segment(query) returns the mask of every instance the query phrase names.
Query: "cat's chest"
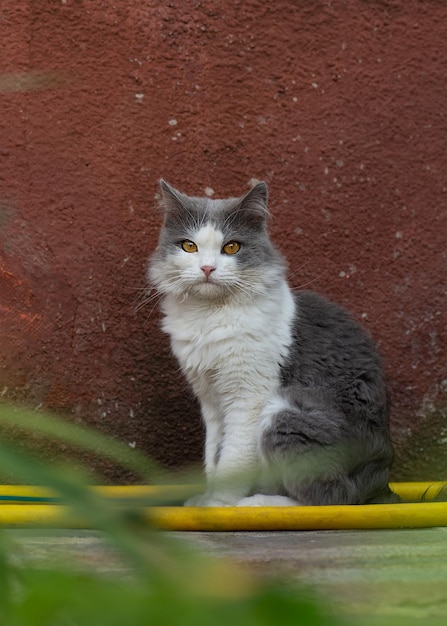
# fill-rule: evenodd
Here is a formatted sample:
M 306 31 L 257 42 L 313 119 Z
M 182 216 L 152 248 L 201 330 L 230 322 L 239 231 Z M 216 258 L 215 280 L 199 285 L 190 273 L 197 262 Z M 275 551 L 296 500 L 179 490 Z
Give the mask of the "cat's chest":
M 199 307 L 183 303 L 167 302 L 163 308 L 165 316 L 162 324 L 164 331 L 170 334 L 173 351 L 185 371 L 204 371 L 228 369 L 233 371 L 247 367 L 253 364 L 271 366 L 272 362 L 281 361 L 286 354 L 291 341 L 291 328 L 294 311 L 293 299 L 286 294 L 282 302 L 265 302 L 261 305 L 252 303 L 243 306 Z
M 256 320 L 256 330 L 253 326 L 253 320 L 245 309 L 230 310 L 226 307 L 203 310 L 185 307 L 179 309 L 168 308 L 162 324 L 164 330 L 169 333 L 173 350 L 183 367 L 198 369 L 213 369 L 217 366 L 234 359 L 236 354 L 247 353 L 254 339 L 253 332 L 257 334 L 256 340 L 262 340 L 259 330 L 263 320 Z

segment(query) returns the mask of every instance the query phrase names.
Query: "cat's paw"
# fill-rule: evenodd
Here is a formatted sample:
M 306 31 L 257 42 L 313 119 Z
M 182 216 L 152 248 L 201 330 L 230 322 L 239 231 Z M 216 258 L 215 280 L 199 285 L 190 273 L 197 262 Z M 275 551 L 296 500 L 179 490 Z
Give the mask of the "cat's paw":
M 273 495 L 255 494 L 255 495 L 243 498 L 237 502 L 236 506 L 241 507 L 251 507 L 280 506 L 282 507 L 297 506 L 300 504 L 295 500 L 286 496 L 277 495 Z
M 222 507 L 235 506 L 237 502 L 237 498 L 230 498 L 215 496 L 211 494 L 203 493 L 205 494 L 198 494 L 189 498 L 189 499 L 184 502 L 184 506 L 191 507 Z
M 183 506 L 190 507 L 198 507 L 205 506 L 205 502 L 206 502 L 208 498 L 208 494 L 197 494 L 193 496 L 192 496 L 185 501 L 183 505 Z

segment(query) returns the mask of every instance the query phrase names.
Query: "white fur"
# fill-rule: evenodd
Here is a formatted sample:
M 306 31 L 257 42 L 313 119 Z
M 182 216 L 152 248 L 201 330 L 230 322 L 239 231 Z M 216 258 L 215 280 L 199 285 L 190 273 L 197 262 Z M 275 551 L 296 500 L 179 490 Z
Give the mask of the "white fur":
M 279 386 L 279 369 L 288 351 L 291 341 L 291 323 L 295 313 L 294 301 L 281 268 L 263 268 L 257 275 L 251 270 L 254 286 L 224 294 L 224 286 L 247 278 L 237 276 L 238 266 L 232 256 L 221 254 L 222 234 L 206 225 L 193 237 L 200 253 L 178 255 L 183 262 L 190 281 L 188 289 L 180 293 L 166 289 L 162 309 L 165 316 L 162 325 L 163 329 L 170 334 L 172 349 L 200 401 L 206 429 L 205 466 L 208 484 L 207 495 L 201 499 L 192 499 L 188 504 L 234 504 L 249 493 L 253 479 L 259 468 L 258 428 L 267 403 Z M 216 268 L 211 277 L 211 284 L 207 283 L 200 268 L 204 264 L 211 264 Z
M 277 495 L 273 495 L 255 494 L 255 495 L 243 498 L 237 502 L 237 506 L 240 507 L 280 506 L 280 507 L 295 506 L 299 506 L 299 502 L 295 500 L 286 496 Z
M 258 431 L 258 445 L 260 442 L 264 433 L 264 432 L 268 430 L 272 424 L 274 416 L 284 411 L 293 410 L 293 408 L 285 397 L 281 394 L 273 393 L 268 399 L 264 406 L 260 417 Z M 260 455 L 262 461 L 265 462 L 261 451 L 261 447 L 259 444 Z

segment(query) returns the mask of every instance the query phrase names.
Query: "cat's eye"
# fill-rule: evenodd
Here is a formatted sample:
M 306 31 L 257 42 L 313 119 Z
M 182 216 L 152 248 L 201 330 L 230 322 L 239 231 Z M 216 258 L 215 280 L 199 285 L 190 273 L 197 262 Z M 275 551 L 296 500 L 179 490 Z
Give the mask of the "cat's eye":
M 185 240 L 181 242 L 181 246 L 184 251 L 189 253 L 193 253 L 198 251 L 198 247 L 197 246 L 193 241 L 189 240 Z
M 222 249 L 222 252 L 228 255 L 232 255 L 237 253 L 240 249 L 241 248 L 241 244 L 235 241 L 230 241 L 225 244 Z

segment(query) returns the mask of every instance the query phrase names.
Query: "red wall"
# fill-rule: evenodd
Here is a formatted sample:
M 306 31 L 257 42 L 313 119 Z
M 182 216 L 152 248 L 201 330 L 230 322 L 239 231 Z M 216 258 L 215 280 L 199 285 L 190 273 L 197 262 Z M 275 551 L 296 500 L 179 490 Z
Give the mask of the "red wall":
M 97 426 L 172 466 L 200 459 L 201 427 L 197 411 L 158 328 L 159 316 L 153 304 L 136 308 L 144 288 L 146 258 L 154 248 L 161 216 L 153 209 L 160 176 L 196 196 L 211 187 L 216 197 L 244 193 L 253 177 L 269 182 L 274 237 L 290 261 L 291 285 L 312 287 L 347 306 L 372 331 L 386 359 L 393 405 L 393 434 L 398 450 L 395 475 L 401 478 L 446 478 L 447 470 L 447 277 L 447 45 L 447 4 L 438 1 L 394 0 L 371 1 L 243 0 L 104 1 L 100 0 L 2 0 L 0 30 L 0 392 L 5 398 L 51 408 L 77 421 Z M 111 477 L 121 481 L 125 475 L 112 471 Z

